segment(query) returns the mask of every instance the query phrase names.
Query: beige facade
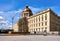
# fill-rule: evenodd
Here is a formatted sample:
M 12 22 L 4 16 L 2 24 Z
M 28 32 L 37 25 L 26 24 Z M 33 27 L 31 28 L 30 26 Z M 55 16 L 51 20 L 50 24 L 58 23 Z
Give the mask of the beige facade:
M 22 17 L 26 17 L 28 22 L 28 26 L 27 24 L 28 28 L 28 32 L 44 32 L 45 31 L 49 33 L 52 32 L 58 32 L 60 27 L 60 17 L 55 14 L 51 9 L 47 9 L 34 15 L 33 15 L 31 10 L 27 7 L 27 8 L 24 9 L 22 13 Z M 16 29 L 15 27 L 14 29 Z
M 13 26 L 13 31 L 15 32 L 19 32 L 18 24 L 16 22 Z
M 29 24 L 28 22 L 29 32 L 34 31 L 32 32 L 37 31 L 41 31 L 41 32 L 45 30 L 46 28 L 47 32 L 49 32 L 50 24 L 50 15 L 49 8 L 48 10 L 41 12 L 28 18 L 28 20 Z
M 51 9 L 47 9 L 47 10 L 41 12 L 28 18 L 28 20 L 29 24 L 28 22 L 29 32 L 35 32 L 33 31 L 40 32 L 41 32 L 45 30 L 48 32 L 58 32 L 58 31 L 60 27 L 59 15 L 58 17 Z

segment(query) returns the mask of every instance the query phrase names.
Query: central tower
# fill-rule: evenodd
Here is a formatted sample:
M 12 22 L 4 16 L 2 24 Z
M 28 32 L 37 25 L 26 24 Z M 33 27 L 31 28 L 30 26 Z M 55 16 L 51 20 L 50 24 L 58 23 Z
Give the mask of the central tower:
M 29 17 L 33 15 L 32 12 L 28 6 L 26 6 L 24 10 L 22 12 L 22 17 Z

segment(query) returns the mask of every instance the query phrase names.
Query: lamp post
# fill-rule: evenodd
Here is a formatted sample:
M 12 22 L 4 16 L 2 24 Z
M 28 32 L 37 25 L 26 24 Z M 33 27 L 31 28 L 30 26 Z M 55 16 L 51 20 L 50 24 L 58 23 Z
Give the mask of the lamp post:
M 12 29 L 13 31 L 13 26 L 14 20 L 13 22 L 15 15 L 16 17 L 17 12 L 12 18 Z
M 13 23 L 14 17 L 12 17 L 12 31 L 13 29 Z

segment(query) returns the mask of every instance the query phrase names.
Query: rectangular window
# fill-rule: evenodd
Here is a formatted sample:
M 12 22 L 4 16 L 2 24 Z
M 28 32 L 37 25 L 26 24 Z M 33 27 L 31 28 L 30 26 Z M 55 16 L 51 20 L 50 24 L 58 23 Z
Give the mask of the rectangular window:
M 43 29 L 44 29 L 43 27 L 41 28 L 42 30 L 43 33 Z
M 37 27 L 36 30 L 37 32 Z
M 39 30 L 40 32 L 40 27 Z
M 47 25 L 47 22 L 45 22 L 45 25 Z
M 43 23 L 42 21 L 42 25 L 43 27 Z
M 36 18 L 36 23 L 37 21 L 37 16 Z
M 35 27 L 34 30 L 35 32 Z
M 43 14 L 42 16 L 42 22 L 43 20 Z
M 34 19 L 34 24 L 35 22 L 35 17 Z
M 26 16 L 24 17 L 28 16 L 28 13 L 23 14 Z
M 48 27 L 45 27 L 45 31 L 47 28 Z
M 36 26 L 37 28 L 37 23 Z
M 40 22 L 39 25 L 40 27 Z
M 45 14 L 45 20 L 47 20 L 47 14 Z
M 34 26 L 35 28 L 35 23 Z
M 39 22 L 40 20 L 40 15 L 39 17 Z

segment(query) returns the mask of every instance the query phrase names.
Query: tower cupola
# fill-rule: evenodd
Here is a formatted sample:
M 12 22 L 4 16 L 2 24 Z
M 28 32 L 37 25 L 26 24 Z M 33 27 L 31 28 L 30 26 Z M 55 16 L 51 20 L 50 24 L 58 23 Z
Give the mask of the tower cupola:
M 22 17 L 28 17 L 33 15 L 31 10 L 27 5 L 25 9 L 23 9 L 22 13 Z

